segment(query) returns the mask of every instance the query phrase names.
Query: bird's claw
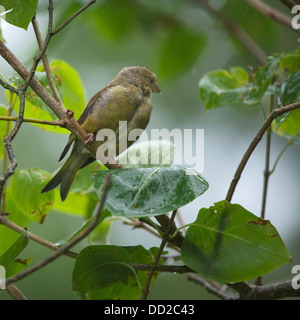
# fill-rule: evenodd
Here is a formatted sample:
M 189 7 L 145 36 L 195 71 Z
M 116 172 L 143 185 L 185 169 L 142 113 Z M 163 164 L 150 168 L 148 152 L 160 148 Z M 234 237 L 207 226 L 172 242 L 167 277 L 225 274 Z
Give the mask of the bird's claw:
M 87 144 L 93 141 L 94 137 L 94 134 L 92 133 L 88 133 L 87 136 L 87 138 L 84 143 Z

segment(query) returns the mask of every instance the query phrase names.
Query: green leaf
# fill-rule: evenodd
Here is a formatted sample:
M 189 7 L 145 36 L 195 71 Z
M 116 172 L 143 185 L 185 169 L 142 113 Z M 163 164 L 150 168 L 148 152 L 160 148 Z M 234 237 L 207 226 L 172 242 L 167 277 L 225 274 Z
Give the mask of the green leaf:
M 295 51 L 288 53 L 282 53 L 280 60 L 280 67 L 286 70 L 286 71 L 290 73 L 300 70 L 300 47 L 298 47 Z
M 9 185 L 6 190 L 6 210 L 9 214 L 8 219 L 19 226 L 23 228 L 28 227 L 30 224 L 30 220 L 26 218 L 23 214 L 16 206 L 11 196 L 11 186 Z M 11 229 L 4 225 L 0 224 L 0 255 L 8 249 L 18 237 L 20 235 L 15 231 Z
M 61 83 L 64 95 L 63 98 L 63 102 L 66 109 L 70 109 L 74 112 L 74 116 L 77 120 L 84 109 L 86 104 L 85 91 L 80 77 L 77 71 L 71 66 L 66 62 L 62 60 L 52 60 L 50 66 L 51 73 L 57 78 L 57 80 Z
M 7 269 L 24 249 L 28 243 L 29 239 L 28 235 L 26 231 L 23 231 L 13 243 L 0 257 L 0 265 L 4 266 L 5 269 Z
M 200 96 L 205 106 L 206 110 L 208 110 L 216 107 L 239 103 L 250 105 L 259 103 L 264 95 L 271 87 L 274 76 L 277 74 L 279 68 L 278 64 L 280 57 L 279 55 L 269 56 L 266 61 L 266 65 L 253 70 L 249 77 L 245 70 L 239 67 L 230 68 L 230 73 L 225 70 L 210 71 L 203 76 L 199 82 L 199 88 Z
M 116 158 L 116 161 L 124 167 L 127 168 L 150 167 L 160 167 L 169 166 L 173 163 L 175 156 L 176 148 L 174 144 L 168 140 L 149 140 L 151 141 L 146 141 L 135 144 L 129 148 Z
M 291 140 L 297 143 L 300 143 L 300 109 L 297 109 L 290 112 L 286 115 L 285 116 L 276 118 L 272 125 L 272 127 L 273 131 L 277 133 L 279 135 L 289 140 Z
M 25 269 L 31 264 L 33 258 L 32 256 L 25 259 L 16 259 L 11 263 L 9 267 L 6 271 L 6 277 L 10 277 L 15 275 Z
M 0 5 L 4 6 L 6 10 L 14 9 L 12 11 L 7 13 L 6 16 L 6 22 L 10 23 L 18 27 L 20 27 L 26 30 L 34 15 L 37 7 L 38 1 L 39 0 L 2 0 L 1 2 L 0 0 Z
M 204 103 L 206 110 L 221 106 L 243 102 L 247 93 L 248 76 L 247 72 L 243 69 L 239 67 L 232 67 L 228 73 L 226 70 L 221 70 L 211 71 L 205 74 L 201 79 L 199 83 L 199 89 L 201 98 Z
M 157 168 L 121 169 L 110 170 L 99 172 L 92 176 L 92 180 L 98 194 L 102 186 L 104 178 L 108 172 L 111 177 L 111 183 L 107 197 L 106 206 L 111 213 L 117 216 L 136 217 L 153 216 L 162 214 L 176 209 L 183 206 L 192 201 L 206 191 L 208 187 L 208 183 L 195 171 L 190 168 L 182 166 L 171 166 L 173 167 Z
M 181 27 L 173 28 L 166 36 L 163 43 L 159 48 L 157 65 L 159 75 L 163 78 L 170 80 L 181 75 L 194 64 L 200 55 L 203 51 L 206 45 L 206 39 L 205 35 L 187 27 L 179 26 Z
M 290 74 L 289 75 L 282 85 L 282 90 L 280 98 L 281 105 L 283 106 L 294 103 L 299 101 L 300 93 L 300 71 L 297 71 Z
M 72 287 L 76 294 L 85 299 L 87 295 L 89 299 L 136 299 L 141 296 L 143 287 L 146 281 L 148 273 L 147 271 L 136 271 L 131 267 L 131 263 L 144 263 L 148 264 L 153 263 L 153 259 L 152 254 L 141 246 L 128 247 L 112 246 L 106 246 L 100 245 L 98 246 L 90 246 L 83 249 L 78 256 L 73 270 L 72 283 Z
M 232 204 L 226 201 L 220 201 L 208 209 L 204 208 L 201 209 L 196 220 L 188 229 L 182 245 L 182 258 L 184 263 L 207 278 L 225 283 L 246 281 L 257 277 L 267 273 L 290 261 L 291 258 L 281 238 L 274 226 L 268 221 L 257 217 L 238 204 Z
M 44 185 L 48 182 L 51 177 L 49 173 L 43 170 L 36 168 L 31 169 L 17 169 L 11 179 L 10 184 L 11 191 L 11 195 L 16 205 L 21 212 L 29 219 L 42 224 L 44 220 L 49 211 L 52 209 L 54 198 L 54 191 L 49 192 L 41 194 L 41 191 Z
M 90 218 L 86 220 L 80 228 L 76 230 L 70 235 L 68 236 L 64 239 L 56 243 L 56 245 L 60 246 L 65 244 L 71 240 L 75 237 L 80 233 L 84 231 L 90 224 L 93 217 L 90 217 Z M 103 222 L 105 218 L 111 215 L 111 214 L 108 209 L 104 209 L 100 214 L 100 216 L 98 220 L 97 225 L 99 225 Z

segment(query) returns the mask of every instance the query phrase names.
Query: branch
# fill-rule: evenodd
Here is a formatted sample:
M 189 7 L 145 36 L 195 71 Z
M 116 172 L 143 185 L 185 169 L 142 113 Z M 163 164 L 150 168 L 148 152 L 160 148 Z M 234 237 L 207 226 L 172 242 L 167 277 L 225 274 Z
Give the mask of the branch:
M 161 244 L 157 253 L 155 257 L 149 273 L 147 279 L 146 283 L 142 291 L 142 295 L 141 299 L 145 301 L 147 297 L 149 292 L 149 288 L 151 281 L 153 275 L 155 271 L 159 261 L 160 257 L 167 242 L 169 238 L 169 236 L 171 232 L 172 225 L 177 212 L 177 210 L 174 210 L 170 219 L 165 233 L 162 240 Z
M 243 157 L 236 171 L 228 191 L 226 198 L 227 201 L 231 202 L 232 197 L 234 193 L 237 183 L 238 183 L 242 173 L 251 155 L 262 138 L 264 134 L 271 124 L 274 119 L 279 116 L 283 114 L 299 108 L 300 108 L 300 102 L 296 102 L 298 103 L 291 104 L 283 107 L 277 108 L 272 111 L 264 122 L 262 126 L 252 141 L 246 152 Z
M 35 265 L 22 271 L 16 275 L 5 280 L 7 285 L 8 285 L 22 279 L 36 271 L 44 267 L 59 257 L 64 254 L 73 246 L 79 242 L 87 236 L 97 225 L 99 218 L 104 206 L 109 185 L 110 185 L 110 176 L 106 175 L 101 193 L 101 196 L 94 217 L 91 221 L 87 228 L 82 231 L 78 234 L 71 240 L 65 245 L 61 247 L 55 252 L 51 255 L 45 259 L 39 262 Z
M 267 130 L 266 146 L 265 165 L 264 174 L 263 193 L 262 205 L 261 214 L 261 218 L 265 219 L 265 214 L 267 197 L 267 193 L 269 180 L 270 174 L 270 157 L 271 139 L 271 135 L 272 131 L 270 127 Z M 269 99 L 269 114 L 272 112 L 274 100 L 274 95 L 272 94 Z
M 3 191 L 5 187 L 5 184 L 8 178 L 13 174 L 15 169 L 17 165 L 16 159 L 12 148 L 12 142 L 19 130 L 22 124 L 23 120 L 25 105 L 25 97 L 26 87 L 23 88 L 25 89 L 20 90 L 19 93 L 19 99 L 20 103 L 19 110 L 19 114 L 16 120 L 15 125 L 11 131 L 4 139 L 4 143 L 8 157 L 9 157 L 10 163 L 9 167 L 3 172 L 0 178 L 0 203 L 1 205 Z
M 272 300 L 284 298 L 289 297 L 300 297 L 300 291 L 293 288 L 290 280 L 281 282 L 259 286 L 253 285 L 246 282 L 233 284 L 227 284 L 239 293 L 239 299 L 244 300 Z
M 200 285 L 210 293 L 211 293 L 223 300 L 230 300 L 235 299 L 237 298 L 225 292 L 221 289 L 214 286 L 208 282 L 198 277 L 193 274 L 189 274 L 188 276 L 188 280 L 192 281 L 199 285 Z
M 57 33 L 67 26 L 70 22 L 74 19 L 82 12 L 90 6 L 96 2 L 96 0 L 92 0 L 84 6 L 75 13 L 68 19 L 59 27 L 55 30 L 51 32 L 51 36 L 55 35 Z
M 296 32 L 299 33 L 299 30 L 294 29 L 292 26 L 290 17 L 280 12 L 264 3 L 259 0 L 245 0 L 247 3 L 253 7 L 258 11 L 264 15 L 283 25 Z
M 55 121 L 38 119 L 28 118 L 23 118 L 23 122 L 34 123 L 36 124 L 47 125 L 57 126 L 64 127 L 66 123 L 65 122 L 64 120 Z M 0 116 L 0 121 L 16 121 L 17 119 L 17 117 L 15 116 Z
M 53 79 L 48 61 L 48 60 L 47 56 L 46 51 L 42 57 L 43 64 L 49 83 L 51 89 L 55 99 L 62 105 L 63 105 L 62 101 L 60 97 L 57 89 L 53 80 Z M 41 35 L 39 28 L 38 23 L 35 17 L 32 19 L 32 23 L 33 27 L 40 50 L 42 49 L 43 45 L 43 43 Z M 52 31 L 48 29 L 48 33 Z M 49 9 L 49 13 L 51 12 Z M 50 16 L 49 19 L 50 21 Z
M 174 234 L 177 230 L 177 227 L 174 222 L 175 221 L 171 221 L 171 226 L 170 223 L 170 218 L 165 214 L 163 215 L 155 216 L 156 220 L 160 223 L 161 227 L 161 229 L 165 234 L 170 224 L 170 234 Z M 170 239 L 169 239 L 172 244 L 179 248 L 181 247 L 183 239 L 183 236 L 181 232 L 177 232 L 176 236 L 174 238 Z
M 184 265 L 158 265 L 155 267 L 155 271 L 160 272 L 169 272 L 179 274 L 195 272 L 195 271 Z M 152 264 L 146 264 L 132 263 L 131 266 L 136 270 L 150 271 L 152 267 Z
M 7 292 L 11 295 L 13 299 L 18 300 L 28 300 L 20 290 L 13 284 L 10 284 L 6 286 L 6 288 Z
M 281 2 L 287 7 L 290 9 L 291 9 L 297 4 L 292 0 L 278 0 Z
M 208 0 L 196 0 L 196 2 L 201 4 L 220 20 L 230 33 L 249 51 L 257 60 L 260 64 L 264 64 L 266 59 L 266 54 L 259 46 L 249 34 L 236 23 L 227 16 L 227 15 L 220 11 L 210 4 Z

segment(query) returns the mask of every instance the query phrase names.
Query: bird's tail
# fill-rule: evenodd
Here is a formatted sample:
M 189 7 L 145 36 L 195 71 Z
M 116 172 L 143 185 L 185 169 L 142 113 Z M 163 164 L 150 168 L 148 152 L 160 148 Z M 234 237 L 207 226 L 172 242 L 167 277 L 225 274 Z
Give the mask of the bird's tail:
M 41 193 L 47 192 L 55 188 L 61 183 L 60 192 L 61 199 L 63 202 L 66 198 L 78 170 L 85 166 L 87 164 L 91 162 L 84 155 L 84 157 L 72 154 L 71 154 L 67 160 L 64 164 L 56 174 L 48 183 L 42 190 Z

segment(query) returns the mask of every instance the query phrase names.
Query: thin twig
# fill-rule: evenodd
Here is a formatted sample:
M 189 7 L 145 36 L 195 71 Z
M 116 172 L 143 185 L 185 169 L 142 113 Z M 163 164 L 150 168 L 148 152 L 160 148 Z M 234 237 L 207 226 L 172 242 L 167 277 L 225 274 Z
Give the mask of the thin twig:
M 177 211 L 178 210 L 174 210 L 170 219 L 169 222 L 168 226 L 162 240 L 161 244 L 157 253 L 155 257 L 149 273 L 147 279 L 146 283 L 142 291 L 142 295 L 141 299 L 144 300 L 146 300 L 149 292 L 150 283 L 159 261 L 160 257 L 167 242 L 171 231 L 172 224 L 176 215 Z
M 206 289 L 208 292 L 213 294 L 223 300 L 230 300 L 235 299 L 237 298 L 227 293 L 220 289 L 215 287 L 208 282 L 197 276 L 193 274 L 189 274 L 188 276 L 188 280 L 192 281 Z
M 272 169 L 270 171 L 270 175 L 273 174 L 278 164 L 278 163 L 282 156 L 285 152 L 293 143 L 292 139 L 291 141 L 290 139 L 288 142 L 282 150 L 278 156 L 274 164 Z
M 110 183 L 110 176 L 106 175 L 103 186 L 101 191 L 101 195 L 94 218 L 91 221 L 87 228 L 82 231 L 78 234 L 71 240 L 65 245 L 61 247 L 55 252 L 51 255 L 43 260 L 39 262 L 35 265 L 22 271 L 16 275 L 5 280 L 7 284 L 13 283 L 22 279 L 36 271 L 44 267 L 62 255 L 72 247 L 83 239 L 96 227 L 101 213 L 104 207 L 108 190 Z
M 283 25 L 296 32 L 299 33 L 299 30 L 294 29 L 292 26 L 290 17 L 271 7 L 265 3 L 264 3 L 259 0 L 244 0 L 258 11 L 264 15 Z
M 68 19 L 59 27 L 51 32 L 51 36 L 52 36 L 59 32 L 64 28 L 74 19 L 82 12 L 88 8 L 90 6 L 96 2 L 96 0 L 91 0 L 84 6 L 76 12 Z
M 270 127 L 267 129 L 266 146 L 265 164 L 264 175 L 263 194 L 262 203 L 261 216 L 264 220 L 265 216 L 266 205 L 267 195 L 268 185 L 270 174 L 270 157 L 271 139 L 271 135 L 272 131 Z M 269 109 L 268 113 L 270 114 L 273 109 L 274 97 L 273 93 L 270 97 L 269 105 Z
M 0 78 L 0 85 L 4 88 L 18 95 L 19 95 L 19 90 L 12 86 L 11 85 Z
M 235 173 L 226 196 L 226 200 L 230 202 L 231 202 L 236 186 L 240 179 L 242 173 L 251 155 L 262 138 L 264 134 L 271 124 L 274 119 L 279 116 L 290 111 L 300 108 L 300 102 L 298 102 L 286 106 L 274 109 L 269 115 L 256 135 L 253 139 L 250 145 L 244 155 Z
M 57 126 L 64 127 L 65 125 L 65 121 L 63 120 L 54 121 L 50 120 L 46 120 L 29 118 L 23 118 L 23 122 L 33 123 L 37 124 L 46 125 Z M 0 116 L 0 121 L 16 121 L 18 117 L 14 116 Z
M 62 101 L 60 97 L 57 89 L 54 82 L 51 72 L 47 56 L 46 51 L 42 57 L 43 64 L 49 83 L 51 89 L 54 97 L 61 105 L 63 105 Z M 32 22 L 33 28 L 35 33 L 39 48 L 41 50 L 43 46 L 43 43 L 41 35 L 39 28 L 38 23 L 35 17 L 33 17 Z M 49 29 L 48 32 L 50 32 Z
M 155 269 L 156 272 L 167 272 L 181 274 L 195 272 L 195 271 L 184 265 L 157 265 Z M 146 264 L 132 263 L 131 266 L 136 270 L 150 271 L 151 270 L 153 265 L 151 264 Z
M 19 108 L 19 113 L 14 126 L 10 133 L 4 138 L 4 143 L 8 157 L 9 157 L 10 163 L 9 167 L 4 171 L 3 172 L 0 178 L 0 203 L 1 205 L 3 191 L 5 187 L 5 184 L 8 178 L 13 174 L 15 169 L 17 165 L 17 163 L 13 150 L 12 146 L 12 142 L 19 130 L 22 124 L 23 120 L 24 113 L 25 107 L 25 95 L 26 89 L 22 89 L 19 93 L 19 99 L 20 103 Z

